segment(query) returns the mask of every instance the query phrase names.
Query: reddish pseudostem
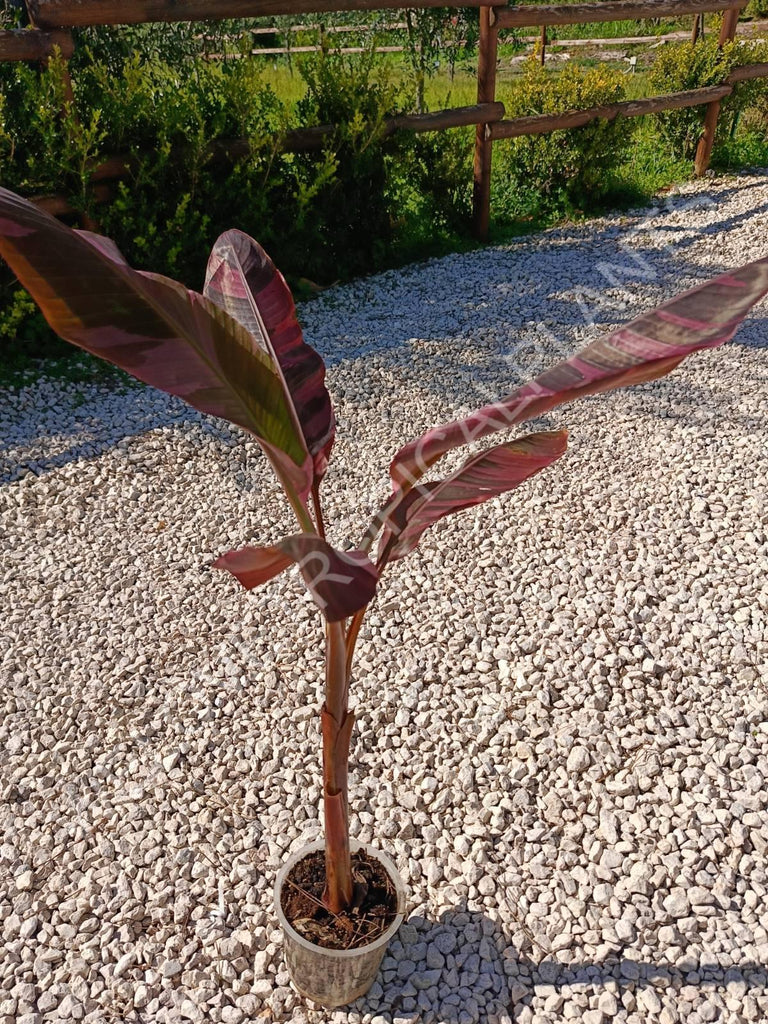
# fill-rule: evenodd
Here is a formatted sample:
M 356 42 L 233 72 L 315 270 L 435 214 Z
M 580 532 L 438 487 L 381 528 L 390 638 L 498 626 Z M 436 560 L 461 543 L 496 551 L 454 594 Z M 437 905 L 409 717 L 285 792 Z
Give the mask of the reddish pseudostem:
M 325 527 L 319 493 L 320 481 L 315 479 L 312 485 L 311 493 L 317 526 L 318 535 L 325 540 Z
M 348 793 L 348 762 L 351 734 L 355 718 L 347 708 L 348 697 L 346 657 L 343 623 L 329 623 L 326 628 L 326 702 L 322 710 L 324 803 L 326 854 L 326 889 L 322 900 L 331 913 L 338 913 L 349 907 L 352 901 L 353 889 L 349 840 Z

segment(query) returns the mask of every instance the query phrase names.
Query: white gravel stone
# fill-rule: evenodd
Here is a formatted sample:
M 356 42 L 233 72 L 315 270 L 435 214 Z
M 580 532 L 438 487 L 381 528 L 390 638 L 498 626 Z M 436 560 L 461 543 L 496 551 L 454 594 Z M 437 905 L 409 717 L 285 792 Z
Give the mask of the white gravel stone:
M 686 893 L 681 889 L 675 889 L 666 896 L 663 901 L 663 905 L 668 914 L 676 918 L 686 918 L 690 912 L 690 907 Z
M 393 853 L 408 881 L 410 919 L 390 948 L 370 996 L 336 1012 L 308 1006 L 289 986 L 271 901 L 273 879 L 286 854 L 320 832 L 317 711 L 322 693 L 322 625 L 292 572 L 249 594 L 209 567 L 216 554 L 244 543 L 271 543 L 295 529 L 254 442 L 150 390 L 39 380 L 1 397 L 2 636 L 0 663 L 0 1024 L 54 1020 L 237 1021 L 452 1024 L 581 1021 L 759 1021 L 767 1018 L 768 699 L 762 682 L 768 658 L 766 305 L 762 305 L 727 347 L 691 358 L 668 379 L 559 409 L 530 428 L 570 427 L 571 449 L 563 460 L 513 494 L 441 523 L 387 576 L 362 628 L 352 696 L 356 719 L 350 775 L 354 834 Z M 333 288 L 299 310 L 309 339 L 324 354 L 339 420 L 338 440 L 324 490 L 334 543 L 356 541 L 385 494 L 390 455 L 426 427 L 493 399 L 592 337 L 619 324 L 704 277 L 767 253 L 768 177 L 757 175 L 700 181 L 660 200 L 652 213 L 624 213 Z
M 567 759 L 566 766 L 569 772 L 577 773 L 583 771 L 589 767 L 591 760 L 589 752 L 586 747 L 577 745 L 572 748 Z
M 34 875 L 32 871 L 28 870 L 18 875 L 15 880 L 17 891 L 24 892 L 31 890 L 34 884 Z

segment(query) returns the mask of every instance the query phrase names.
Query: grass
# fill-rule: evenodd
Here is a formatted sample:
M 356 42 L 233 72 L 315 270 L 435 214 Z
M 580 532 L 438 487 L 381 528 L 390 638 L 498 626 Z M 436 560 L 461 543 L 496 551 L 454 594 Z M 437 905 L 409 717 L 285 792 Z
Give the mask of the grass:
M 427 109 L 432 110 L 471 105 L 477 103 L 477 83 L 475 67 L 466 62 L 459 62 L 452 76 L 445 65 L 439 73 L 427 81 L 425 88 L 425 98 Z M 306 94 L 306 88 L 294 59 L 291 66 L 283 60 L 265 65 L 263 73 L 265 82 L 271 85 L 277 95 L 291 106 L 295 106 Z M 504 66 L 504 61 L 509 57 L 529 50 L 511 48 L 500 50 L 501 65 L 497 77 L 497 99 L 504 103 L 506 91 L 521 75 L 521 65 Z M 648 96 L 649 92 L 647 70 L 640 64 L 636 73 L 625 75 L 626 98 L 630 100 Z M 579 53 L 569 61 L 584 67 L 599 65 L 625 70 L 628 65 L 619 51 L 614 61 L 601 61 Z M 390 55 L 393 75 L 407 87 L 410 80 L 410 70 L 403 55 Z M 557 75 L 561 69 L 561 65 L 554 65 L 551 69 L 552 75 Z
M 684 19 L 659 19 L 627 20 L 603 23 L 591 23 L 582 25 L 560 26 L 553 26 L 548 29 L 549 39 L 560 39 L 621 38 L 625 37 L 646 36 L 652 37 L 680 30 L 691 30 L 693 20 L 689 17 Z M 713 20 L 712 16 L 708 16 L 707 23 L 709 28 Z

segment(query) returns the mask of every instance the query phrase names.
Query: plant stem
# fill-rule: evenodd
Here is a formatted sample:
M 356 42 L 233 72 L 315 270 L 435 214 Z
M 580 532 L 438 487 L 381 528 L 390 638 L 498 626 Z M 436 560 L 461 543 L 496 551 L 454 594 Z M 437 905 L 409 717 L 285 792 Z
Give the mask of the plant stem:
M 312 497 L 318 533 L 321 538 L 325 540 L 325 529 L 319 493 L 320 481 L 315 479 L 312 486 Z
M 326 685 L 325 702 L 322 713 L 326 880 L 323 902 L 332 913 L 339 913 L 350 906 L 353 892 L 349 838 L 348 793 L 348 769 L 349 749 L 354 718 L 348 711 L 348 676 L 343 623 L 326 623 Z
M 368 606 L 367 605 L 356 612 L 351 621 L 345 637 L 346 655 L 346 669 L 347 681 L 351 676 L 351 667 L 356 643 L 361 625 Z

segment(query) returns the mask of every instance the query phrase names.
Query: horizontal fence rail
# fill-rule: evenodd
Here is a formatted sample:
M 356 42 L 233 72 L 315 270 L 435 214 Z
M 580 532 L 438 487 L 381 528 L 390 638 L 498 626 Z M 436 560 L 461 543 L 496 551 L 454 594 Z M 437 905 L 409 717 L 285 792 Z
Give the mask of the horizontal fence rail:
M 209 53 L 205 56 L 211 60 L 226 60 L 241 59 L 245 57 L 274 56 L 285 56 L 310 53 L 324 52 L 324 47 L 320 45 L 300 45 L 288 47 L 260 47 L 252 49 L 245 53 L 235 52 Z M 333 47 L 333 54 L 356 54 L 372 52 L 377 53 L 400 53 L 407 49 L 403 46 L 393 45 L 389 46 L 361 46 Z
M 66 31 L 54 31 L 48 32 L 23 29 L 17 30 L 0 31 L 0 61 L 43 61 L 53 55 L 57 47 L 65 59 L 70 58 L 74 52 L 74 46 L 71 34 Z
M 695 26 L 691 41 L 696 42 L 704 13 L 724 12 L 719 45 L 734 39 L 740 14 L 748 0 L 611 0 L 573 4 L 553 3 L 492 6 L 477 0 L 245 0 L 25 0 L 33 29 L 0 33 L 0 60 L 25 60 L 45 63 L 58 47 L 65 60 L 74 53 L 70 27 L 154 22 L 215 20 L 344 11 L 479 7 L 478 104 L 423 114 L 395 116 L 383 123 L 383 138 L 401 130 L 417 132 L 438 131 L 465 126 L 476 126 L 474 169 L 474 224 L 477 237 L 487 239 L 489 224 L 492 146 L 495 141 L 582 127 L 594 121 L 638 116 L 697 106 L 707 107 L 695 165 L 697 174 L 703 174 L 709 165 L 721 103 L 738 83 L 768 77 L 768 62 L 736 67 L 721 85 L 577 110 L 505 119 L 505 107 L 495 99 L 499 31 L 539 27 L 545 44 L 547 27 L 666 17 L 693 16 Z M 291 130 L 274 139 L 275 151 L 292 152 L 319 150 L 332 139 L 337 129 L 333 124 Z M 125 156 L 112 156 L 94 169 L 90 177 L 95 202 L 107 202 L 113 197 L 110 182 L 130 175 L 136 163 Z M 252 151 L 248 140 L 220 140 L 211 146 L 211 156 L 233 160 L 245 157 Z M 76 214 L 64 196 L 35 197 L 39 205 L 57 216 Z M 253 35 L 284 34 L 284 28 L 261 26 L 250 30 Z M 325 30 L 342 32 L 365 31 L 369 26 L 341 26 Z M 259 54 L 286 52 L 274 48 L 253 51 Z M 638 37 L 637 41 L 659 42 L 659 37 Z M 306 31 L 309 26 L 291 26 L 288 31 Z M 572 40 L 567 45 L 582 45 L 583 40 Z M 293 52 L 315 48 L 296 47 Z
M 152 22 L 216 20 L 345 11 L 415 9 L 442 7 L 480 7 L 482 0 L 462 0 L 458 2 L 442 0 L 28 0 L 27 6 L 33 23 L 40 28 L 71 27 L 130 24 Z
M 745 7 L 748 0 L 672 0 L 644 0 L 637 2 L 630 0 L 606 0 L 606 2 L 560 5 L 524 5 L 495 8 L 497 25 L 500 29 L 521 27 L 566 25 L 607 22 L 663 17 L 678 17 Z
M 508 121 L 501 120 L 489 126 L 488 134 L 491 139 L 513 138 L 581 127 L 597 120 L 613 120 L 619 117 L 632 117 L 702 105 L 724 98 L 733 91 L 732 85 L 727 84 L 642 99 L 621 102 L 560 114 L 536 115 L 516 118 Z
M 735 68 L 729 75 L 728 81 L 732 83 L 736 83 L 749 80 L 754 80 L 768 76 L 768 63 L 756 63 L 758 64 L 746 65 Z

